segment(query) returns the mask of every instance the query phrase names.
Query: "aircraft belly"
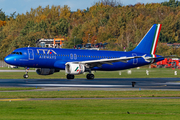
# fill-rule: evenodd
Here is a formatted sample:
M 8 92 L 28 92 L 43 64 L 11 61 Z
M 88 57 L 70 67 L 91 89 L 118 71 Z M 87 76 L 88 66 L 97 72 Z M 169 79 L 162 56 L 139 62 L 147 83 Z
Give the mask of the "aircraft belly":
M 54 61 L 44 60 L 42 60 L 38 62 L 37 66 L 43 68 L 50 68 L 54 66 L 53 63 L 54 65 Z

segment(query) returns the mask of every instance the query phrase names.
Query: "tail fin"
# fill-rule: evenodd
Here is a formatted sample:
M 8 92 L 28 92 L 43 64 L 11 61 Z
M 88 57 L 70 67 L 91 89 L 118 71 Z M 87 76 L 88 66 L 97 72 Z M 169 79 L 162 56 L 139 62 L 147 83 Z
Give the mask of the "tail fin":
M 134 52 L 145 53 L 153 55 L 155 54 L 156 48 L 158 41 L 161 28 L 162 25 L 160 24 L 154 24 L 151 28 L 146 34 L 144 37 L 135 49 L 131 51 Z

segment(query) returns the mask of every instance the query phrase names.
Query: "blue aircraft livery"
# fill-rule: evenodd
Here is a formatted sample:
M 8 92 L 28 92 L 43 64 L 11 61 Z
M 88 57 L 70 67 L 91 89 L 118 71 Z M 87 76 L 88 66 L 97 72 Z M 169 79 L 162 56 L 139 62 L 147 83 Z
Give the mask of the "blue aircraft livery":
M 40 48 L 32 47 L 20 48 L 15 50 L 9 55 L 5 57 L 4 61 L 9 64 L 28 68 L 30 67 L 37 68 L 36 71 L 39 75 L 49 75 L 54 73 L 55 72 L 59 72 L 60 70 L 64 70 L 67 74 L 67 79 L 74 79 L 74 75 L 76 75 L 81 74 L 85 72 L 89 72 L 90 73 L 86 75 L 87 79 L 94 79 L 94 75 L 90 72 L 94 70 L 109 71 L 122 70 L 141 66 L 146 65 L 163 60 L 165 58 L 159 55 L 155 55 L 156 48 L 161 28 L 161 24 L 154 24 L 134 50 L 128 52 L 118 51 L 90 50 L 68 49 L 46 48 Z M 25 75 L 24 73 L 24 78 L 28 78 L 28 74 L 27 70 Z

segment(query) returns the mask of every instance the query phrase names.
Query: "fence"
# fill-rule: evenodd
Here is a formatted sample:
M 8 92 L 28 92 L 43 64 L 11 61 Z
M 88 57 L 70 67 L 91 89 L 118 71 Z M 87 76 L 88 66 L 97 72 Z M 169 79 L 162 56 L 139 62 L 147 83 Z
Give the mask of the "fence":
M 8 64 L 6 63 L 2 60 L 0 60 L 0 67 L 8 67 Z

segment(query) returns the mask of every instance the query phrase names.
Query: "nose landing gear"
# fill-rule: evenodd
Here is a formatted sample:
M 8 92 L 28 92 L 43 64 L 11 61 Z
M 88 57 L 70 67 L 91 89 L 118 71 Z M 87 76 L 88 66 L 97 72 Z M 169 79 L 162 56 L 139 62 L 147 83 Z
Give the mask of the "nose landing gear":
M 28 74 L 24 74 L 23 76 L 24 78 L 28 78 L 29 77 Z
M 28 74 L 29 68 L 26 67 L 25 74 L 22 76 L 27 79 L 29 76 Z

